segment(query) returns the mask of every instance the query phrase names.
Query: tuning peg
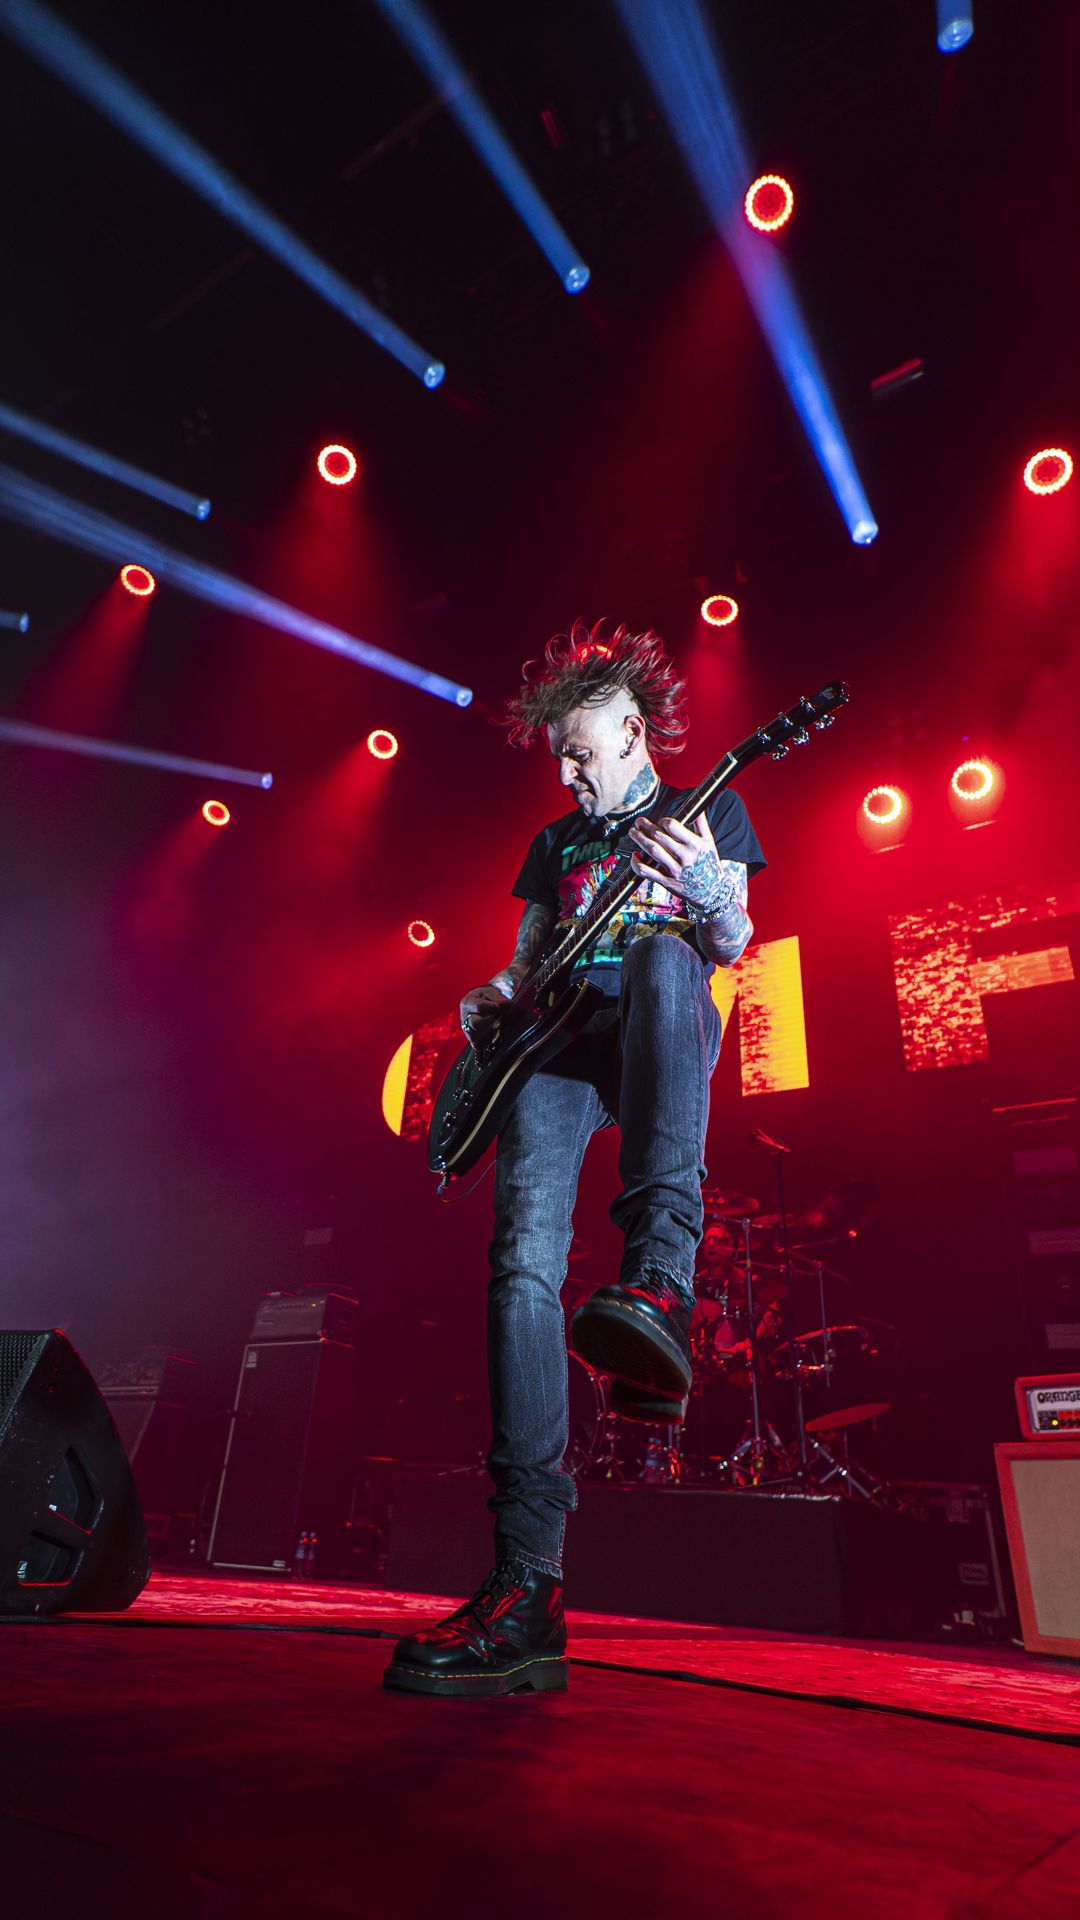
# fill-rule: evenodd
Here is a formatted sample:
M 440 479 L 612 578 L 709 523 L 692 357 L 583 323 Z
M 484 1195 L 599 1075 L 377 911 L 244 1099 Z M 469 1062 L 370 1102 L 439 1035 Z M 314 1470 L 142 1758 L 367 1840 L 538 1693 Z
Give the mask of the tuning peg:
M 789 745 L 785 743 L 780 745 L 773 750 L 771 756 L 774 761 L 780 761 L 787 757 L 790 750 Z
M 792 743 L 797 746 L 801 746 L 807 744 L 809 740 L 809 735 L 808 730 L 804 727 L 799 727 L 792 736 Z
M 825 730 L 832 726 L 834 722 L 834 715 L 830 713 L 822 716 L 813 722 L 815 730 Z

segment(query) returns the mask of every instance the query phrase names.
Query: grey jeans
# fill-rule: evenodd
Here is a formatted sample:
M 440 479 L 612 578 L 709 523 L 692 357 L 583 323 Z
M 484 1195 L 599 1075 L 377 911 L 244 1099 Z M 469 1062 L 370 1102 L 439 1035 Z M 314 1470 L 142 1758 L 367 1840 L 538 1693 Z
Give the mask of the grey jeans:
M 618 1002 L 596 1014 L 582 1035 L 525 1083 L 499 1137 L 495 1175 L 495 1216 L 488 1311 L 488 1353 L 493 1437 L 488 1464 L 494 1487 L 496 1553 L 560 1575 L 566 1516 L 576 1505 L 576 1486 L 562 1463 L 568 1441 L 568 1388 L 564 1317 L 560 1300 L 572 1232 L 571 1219 L 585 1147 L 594 1132 L 615 1122 L 621 1128 L 620 1191 L 610 1215 L 625 1237 L 619 1279 L 629 1283 L 645 1269 L 661 1270 L 692 1303 L 695 1254 L 701 1236 L 703 1160 L 711 1075 L 719 1055 L 721 1027 L 702 961 L 689 945 L 675 936 L 656 934 L 637 940 L 623 959 Z

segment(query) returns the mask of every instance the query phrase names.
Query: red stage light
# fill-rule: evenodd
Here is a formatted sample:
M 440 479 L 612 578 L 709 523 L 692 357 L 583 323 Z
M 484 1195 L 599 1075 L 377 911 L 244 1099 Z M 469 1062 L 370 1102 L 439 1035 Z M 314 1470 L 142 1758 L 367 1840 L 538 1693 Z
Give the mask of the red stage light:
M 127 564 L 120 570 L 120 581 L 124 588 L 131 594 L 137 597 L 148 597 L 155 591 L 156 583 L 154 576 L 143 566 L 136 564 Z
M 744 210 L 748 222 L 759 231 L 772 233 L 787 223 L 793 210 L 794 194 L 790 184 L 780 176 L 769 174 L 756 178 L 745 195 Z
M 862 811 L 866 818 L 876 826 L 890 825 L 897 821 L 905 810 L 907 802 L 903 791 L 893 785 L 879 785 L 868 791 L 862 802 Z
M 396 737 L 386 729 L 374 729 L 367 737 L 366 745 L 372 756 L 380 760 L 388 760 L 396 756 L 399 749 Z
M 318 470 L 325 481 L 334 486 L 346 485 L 354 479 L 358 470 L 358 464 L 355 456 L 350 449 L 343 445 L 334 443 L 324 447 L 318 457 Z
M 982 759 L 969 759 L 959 765 L 954 771 L 951 778 L 951 790 L 961 801 L 976 802 L 989 798 L 997 783 L 997 771 L 989 761 Z
M 723 627 L 733 623 L 738 616 L 739 610 L 738 603 L 729 595 L 721 593 L 708 596 L 703 602 L 700 609 L 702 618 L 709 624 L 719 627 Z
M 217 829 L 229 823 L 231 816 L 229 809 L 225 804 L 214 800 L 208 800 L 203 805 L 201 811 L 206 822 Z
M 415 919 L 409 923 L 407 930 L 408 938 L 413 945 L 420 948 L 430 947 L 435 942 L 435 934 L 430 924 L 421 919 Z
M 1024 469 L 1024 482 L 1029 490 L 1038 495 L 1046 495 L 1055 493 L 1063 488 L 1072 476 L 1074 463 L 1072 457 L 1065 449 L 1049 448 L 1041 451 L 1030 458 Z

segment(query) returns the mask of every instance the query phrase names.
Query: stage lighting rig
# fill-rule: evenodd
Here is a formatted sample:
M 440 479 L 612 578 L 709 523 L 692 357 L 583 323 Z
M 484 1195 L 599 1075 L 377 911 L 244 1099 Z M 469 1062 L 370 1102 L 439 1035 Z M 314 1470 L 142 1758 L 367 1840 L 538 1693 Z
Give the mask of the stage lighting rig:
M 220 828 L 229 823 L 231 816 L 229 808 L 222 802 L 211 799 L 203 803 L 201 811 L 203 817 L 209 825 L 215 828 Z
M 879 785 L 869 790 L 862 802 L 862 811 L 865 817 L 876 826 L 886 826 L 894 824 L 903 816 L 907 803 L 906 795 L 897 787 L 890 785 Z
M 904 387 L 911 385 L 923 377 L 924 369 L 921 359 L 916 356 L 905 361 L 870 381 L 871 397 L 876 401 L 883 399 Z
M 980 801 L 988 797 L 995 785 L 994 771 L 987 761 L 980 759 L 968 759 L 956 768 L 951 778 L 951 790 L 957 797 L 967 801 Z
M 203 760 L 70 733 L 19 720 L 0 718 L 0 739 L 18 745 L 182 773 L 269 790 L 273 784 L 273 775 Z
M 732 596 L 722 593 L 718 593 L 709 596 L 702 602 L 700 610 L 702 618 L 710 625 L 721 628 L 731 625 L 739 616 L 739 607 L 737 602 Z
M 156 581 L 152 573 L 142 565 L 130 563 L 122 567 L 119 576 L 121 584 L 129 594 L 141 598 L 150 597 L 156 590 Z
M 338 443 L 333 443 L 321 448 L 317 463 L 319 472 L 324 481 L 335 487 L 347 485 L 357 476 L 358 464 L 355 454 L 347 447 Z
M 879 783 L 866 793 L 859 807 L 856 818 L 858 832 L 865 845 L 873 852 L 883 852 L 898 849 L 905 839 L 911 823 L 911 804 L 909 796 L 904 790 L 892 783 Z
M 954 52 L 966 45 L 973 35 L 973 0 L 937 0 L 937 47 L 944 53 Z
M 949 798 L 952 810 L 965 828 L 988 826 L 999 811 L 1004 794 L 1004 774 L 998 763 L 984 755 L 968 757 L 954 769 L 949 782 Z
M 421 949 L 431 947 L 435 941 L 435 932 L 429 923 L 422 919 L 413 919 L 407 927 L 407 937 L 414 946 Z
M 0 29 L 240 231 L 432 389 L 441 384 L 446 369 L 254 196 L 245 186 L 59 16 L 39 0 L 5 0 L 0 6 Z
M 383 12 L 427 75 L 446 111 L 452 115 L 552 266 L 567 293 L 576 295 L 587 286 L 591 273 L 481 99 L 465 67 L 431 15 L 417 0 L 378 0 Z
M 747 191 L 744 202 L 745 216 L 750 225 L 760 232 L 769 233 L 777 231 L 789 221 L 794 207 L 794 194 L 790 184 L 780 175 L 766 174 L 758 177 Z
M 463 709 L 472 701 L 471 689 L 405 660 L 283 602 L 166 544 L 0 463 L 0 517 L 116 563 L 133 549 L 144 551 L 162 582 L 235 614 L 257 620 L 311 644 L 405 682 Z
M 0 402 L 0 429 L 112 481 L 132 489 L 201 520 L 206 520 L 211 510 L 210 500 L 150 474 L 113 455 L 70 436 L 48 423 L 26 415 Z
M 797 414 L 854 543 L 868 546 L 876 537 L 878 528 L 818 356 L 779 248 L 764 246 L 747 225 L 747 182 L 754 178 L 740 119 L 714 40 L 711 20 L 702 0 L 615 0 L 615 8 L 646 72 L 719 237 L 723 240 Z
M 368 751 L 374 758 L 384 761 L 394 758 L 399 750 L 399 744 L 394 734 L 385 729 L 374 729 L 367 737 L 366 743 Z
M 1024 469 L 1024 484 L 1035 495 L 1049 495 L 1059 492 L 1071 479 L 1075 464 L 1069 452 L 1061 448 L 1046 448 L 1030 457 Z

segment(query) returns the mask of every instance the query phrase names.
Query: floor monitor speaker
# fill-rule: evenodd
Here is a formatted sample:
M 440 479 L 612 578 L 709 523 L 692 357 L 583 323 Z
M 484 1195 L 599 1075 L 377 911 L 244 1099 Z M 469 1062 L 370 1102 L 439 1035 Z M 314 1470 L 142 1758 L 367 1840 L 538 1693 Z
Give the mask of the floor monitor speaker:
M 0 1330 L 0 1616 L 45 1615 L 65 1610 L 113 1611 L 128 1607 L 148 1581 L 150 1564 L 143 1520 L 128 1460 L 111 1416 L 91 1376 L 66 1338 L 57 1331 Z

